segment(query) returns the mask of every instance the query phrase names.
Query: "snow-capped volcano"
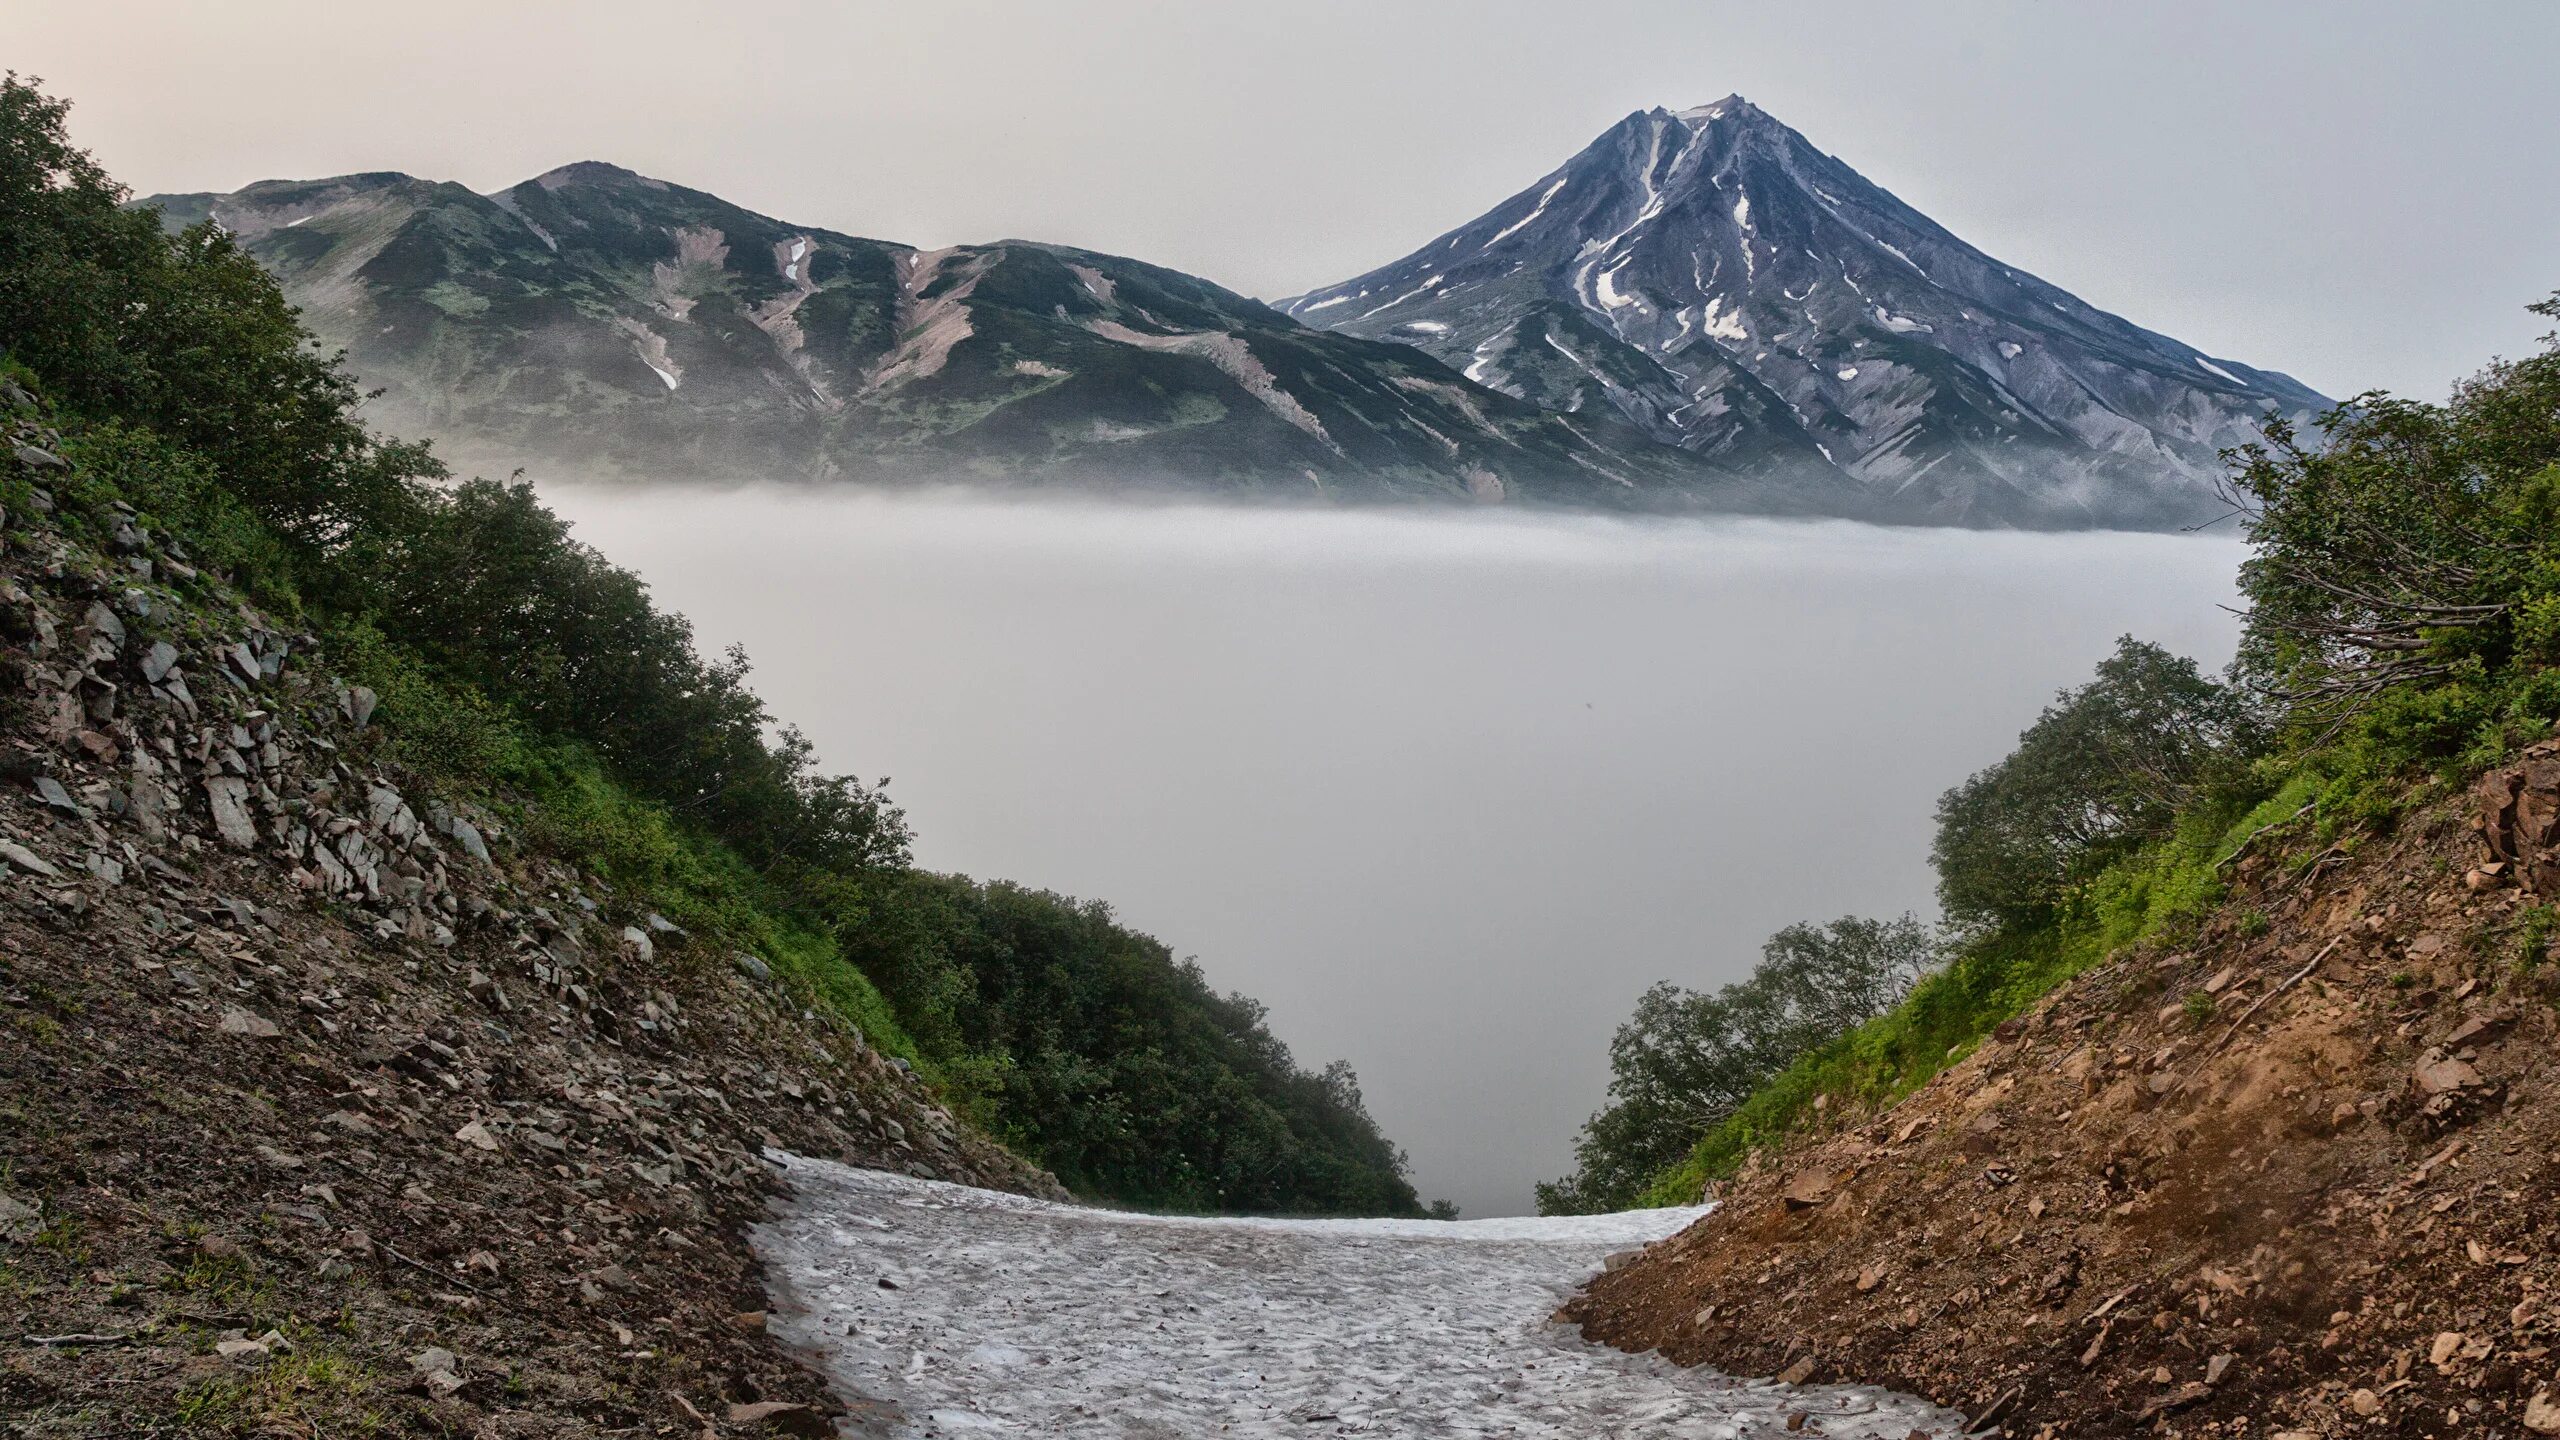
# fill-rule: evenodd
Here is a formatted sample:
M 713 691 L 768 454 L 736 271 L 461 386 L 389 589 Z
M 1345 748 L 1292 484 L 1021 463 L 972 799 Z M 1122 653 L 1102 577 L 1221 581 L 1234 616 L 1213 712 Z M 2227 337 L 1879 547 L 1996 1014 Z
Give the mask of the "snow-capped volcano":
M 2304 418 L 2328 402 L 2290 377 L 2211 356 L 2110 314 L 1978 251 L 1739 96 L 1697 108 L 1632 113 L 1567 162 L 1483 216 L 1396 263 L 1279 305 L 1304 323 L 1417 345 L 1489 386 L 1557 410 L 1621 412 L 1657 436 L 1734 469 L 1824 473 L 1882 514 L 1980 524 L 2160 526 L 2212 514 L 2218 449 L 2249 439 L 2269 411 Z

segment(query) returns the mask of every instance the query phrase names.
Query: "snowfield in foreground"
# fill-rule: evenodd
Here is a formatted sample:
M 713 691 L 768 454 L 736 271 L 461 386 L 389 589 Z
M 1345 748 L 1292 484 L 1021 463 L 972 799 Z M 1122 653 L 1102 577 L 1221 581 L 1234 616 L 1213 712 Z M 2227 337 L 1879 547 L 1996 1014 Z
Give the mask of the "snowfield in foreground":
M 1547 1317 L 1609 1253 L 1671 1234 L 1704 1212 L 1680 1208 L 1589 1217 L 1454 1222 L 1160 1218 L 1088 1209 L 779 1156 L 797 1193 L 755 1237 L 774 1292 L 773 1330 L 816 1360 L 857 1414 L 850 1432 L 864 1436 L 1275 1437 L 1730 1437 L 1785 1434 L 1790 1415 L 1808 1413 L 1803 1433 L 1902 1440 L 1916 1429 L 1953 1437 L 1960 1418 L 1881 1389 L 1744 1381 L 1588 1345 Z

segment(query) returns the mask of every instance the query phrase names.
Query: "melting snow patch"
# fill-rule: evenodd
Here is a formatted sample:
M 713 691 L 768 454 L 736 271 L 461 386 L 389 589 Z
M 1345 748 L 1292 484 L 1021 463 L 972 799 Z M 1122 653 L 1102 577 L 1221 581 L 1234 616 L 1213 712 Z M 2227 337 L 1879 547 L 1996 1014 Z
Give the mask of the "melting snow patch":
M 2207 371 L 2236 385 L 2246 385 L 2240 378 L 2209 360 L 2200 356 L 2196 358 L 2195 363 Z
M 1739 304 L 1730 311 L 1725 310 L 1726 300 L 1719 296 L 1710 299 L 1702 315 L 1702 332 L 1708 336 L 1731 341 L 1741 341 L 1749 337 L 1741 321 Z
M 2003 341 L 1998 343 L 1998 348 L 2004 359 L 2013 359 L 2022 353 L 2022 347 L 2014 342 Z
M 1598 273 L 1595 283 L 1595 295 L 1600 304 L 1611 309 L 1620 308 L 1634 302 L 1632 297 L 1627 296 L 1616 290 L 1613 277 L 1630 261 L 1621 259 L 1619 265 Z
M 1435 335 L 1448 333 L 1450 325 L 1435 321 L 1416 321 L 1400 325 L 1397 329 L 1419 333 Z
M 1854 380 L 1860 372 L 1857 367 L 1846 367 L 1835 372 L 1837 379 L 1844 382 Z
M 769 1325 L 814 1357 L 841 1390 L 886 1400 L 898 1414 L 882 1433 L 919 1437 L 964 1430 L 1113 1440 L 1209 1434 L 1248 1440 L 1317 1436 L 1583 1439 L 1637 1434 L 1671 1440 L 1780 1435 L 1798 1411 L 1812 1434 L 1894 1440 L 1920 1428 L 1957 1434 L 1957 1416 L 1868 1387 L 1791 1387 L 1740 1380 L 1589 1345 L 1545 1317 L 1613 1251 L 1669 1235 L 1704 1213 L 1696 1208 L 1470 1222 L 1247 1220 L 1154 1217 L 1084 1209 L 783 1156 L 797 1195 L 755 1236 L 777 1293 Z
M 312 216 L 306 215 L 287 222 L 287 225 L 283 228 L 295 228 L 305 224 Z
M 1355 297 L 1345 294 L 1299 307 L 1299 313 L 1308 313 L 1348 303 Z
M 1750 203 L 1747 195 L 1737 195 L 1732 212 L 1737 225 L 1747 230 L 1751 227 L 1750 210 Z
M 1480 251 L 1486 249 L 1524 228 L 1542 215 L 1556 195 L 1565 187 L 1570 177 L 1564 177 L 1557 180 L 1541 197 L 1531 211 L 1520 220 L 1498 232 L 1480 247 Z

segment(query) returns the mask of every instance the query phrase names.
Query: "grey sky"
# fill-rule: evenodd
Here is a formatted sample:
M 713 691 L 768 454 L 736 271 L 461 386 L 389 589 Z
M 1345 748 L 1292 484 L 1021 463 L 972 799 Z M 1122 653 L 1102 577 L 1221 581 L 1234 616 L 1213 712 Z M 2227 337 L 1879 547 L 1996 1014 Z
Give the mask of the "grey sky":
M 306 0 L 0 0 L 1 63 L 40 75 L 78 103 L 77 133 L 142 190 L 227 189 L 260 178 L 395 168 L 493 189 L 573 158 L 609 159 L 800 222 L 927 245 L 1022 235 L 1136 255 L 1272 298 L 1382 264 L 1521 188 L 1630 109 L 1743 93 L 1975 244 L 2139 322 L 2340 394 L 2377 384 L 2429 397 L 2492 353 L 2521 353 L 2545 327 L 2521 308 L 2560 286 L 2560 148 L 2549 144 L 2551 56 L 2560 53 L 2560 7 L 2534 0 L 2465 4 L 1702 3 L 1694 0 L 1278 0 L 1209 4 L 1130 0 L 710 4 L 687 0 L 443 0 L 433 5 Z

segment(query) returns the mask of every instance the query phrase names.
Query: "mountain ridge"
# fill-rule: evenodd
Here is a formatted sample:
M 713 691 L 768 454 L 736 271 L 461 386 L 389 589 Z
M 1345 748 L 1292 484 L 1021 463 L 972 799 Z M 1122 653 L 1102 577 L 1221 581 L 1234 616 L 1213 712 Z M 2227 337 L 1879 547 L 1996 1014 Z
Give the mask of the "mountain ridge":
M 2249 440 L 2267 412 L 2302 422 L 2329 402 L 2289 376 L 2212 356 L 2115 316 L 1974 248 L 1739 95 L 1680 111 L 1633 111 L 1571 158 L 1477 217 L 1390 264 L 1276 304 L 1301 321 L 1423 348 L 1479 382 L 1571 412 L 1615 411 L 1659 439 L 1732 466 L 1811 468 L 1904 518 L 1978 524 L 2175 526 L 2212 515 L 2220 449 Z
M 1053 483 L 1323 499 L 1461 499 L 1613 508 L 1828 512 L 1837 505 L 1808 484 L 1746 475 L 1655 441 L 1610 416 L 1564 416 L 1475 385 L 1411 348 L 1318 330 L 1205 280 L 1121 256 L 1019 239 L 930 249 L 795 225 L 606 162 L 583 159 L 490 194 L 389 171 L 148 198 L 171 226 L 214 219 L 276 275 L 317 333 L 344 348 L 393 424 L 435 436 L 465 456 L 536 453 L 608 473 L 910 482 L 916 474 L 993 485 Z

